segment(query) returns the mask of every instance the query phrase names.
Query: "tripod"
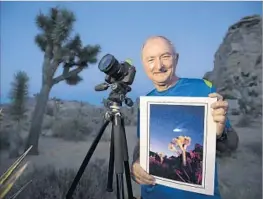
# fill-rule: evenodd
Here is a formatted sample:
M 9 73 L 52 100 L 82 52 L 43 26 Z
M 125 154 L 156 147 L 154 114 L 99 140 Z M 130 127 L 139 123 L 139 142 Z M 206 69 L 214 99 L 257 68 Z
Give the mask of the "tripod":
M 105 114 L 104 118 L 105 120 L 100 129 L 98 134 L 92 144 L 78 171 L 72 184 L 66 196 L 66 199 L 71 199 L 74 191 L 81 177 L 101 138 L 106 128 L 111 121 L 112 125 L 111 133 L 110 150 L 110 155 L 109 159 L 108 172 L 107 191 L 112 193 L 113 189 L 112 187 L 113 181 L 114 165 L 115 167 L 116 178 L 117 188 L 117 199 L 124 199 L 124 191 L 123 174 L 125 170 L 126 183 L 128 195 L 128 199 L 134 199 L 133 194 L 130 173 L 129 164 L 128 149 L 124 121 L 122 114 L 120 111 L 121 104 L 120 100 L 119 102 L 108 100 L 110 102 L 109 109 Z

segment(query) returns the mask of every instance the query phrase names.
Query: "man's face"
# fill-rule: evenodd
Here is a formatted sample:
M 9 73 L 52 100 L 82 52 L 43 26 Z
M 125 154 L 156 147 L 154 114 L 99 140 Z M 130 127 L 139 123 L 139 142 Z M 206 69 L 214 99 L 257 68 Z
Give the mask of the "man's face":
M 142 54 L 144 69 L 148 77 L 156 84 L 161 86 L 167 84 L 171 79 L 173 77 L 176 64 L 176 59 L 171 45 L 165 40 L 161 38 L 156 38 L 149 40 L 145 45 Z

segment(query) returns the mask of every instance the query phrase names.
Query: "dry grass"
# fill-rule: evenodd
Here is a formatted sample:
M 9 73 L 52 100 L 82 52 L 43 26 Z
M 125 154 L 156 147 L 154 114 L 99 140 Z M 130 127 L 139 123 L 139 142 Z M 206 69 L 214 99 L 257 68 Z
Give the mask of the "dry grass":
M 84 138 L 92 133 L 94 128 L 94 124 L 88 123 L 83 119 L 80 119 L 68 118 L 66 119 L 62 119 L 53 123 L 52 130 L 54 138 L 55 137 L 62 138 L 66 140 L 76 141 L 83 140 Z
M 241 114 L 243 115 L 240 115 L 238 120 L 236 124 L 237 127 L 246 127 L 250 126 L 251 122 L 251 120 L 249 116 L 245 115 Z
M 46 166 L 44 167 L 33 167 L 30 172 L 27 173 L 17 182 L 16 187 L 20 186 L 27 182 L 28 180 L 32 180 L 32 182 L 28 187 L 26 191 L 21 193 L 17 198 L 18 199 L 32 198 L 37 199 L 64 199 L 69 188 L 78 170 L 72 169 L 56 169 L 55 166 Z M 74 193 L 73 198 L 78 199 L 92 199 L 103 198 L 108 199 L 115 198 L 115 192 L 110 193 L 106 192 L 105 193 L 107 181 L 107 168 L 105 164 L 105 160 L 96 159 L 98 160 L 90 163 L 86 169 Z M 14 192 L 16 189 L 14 187 Z

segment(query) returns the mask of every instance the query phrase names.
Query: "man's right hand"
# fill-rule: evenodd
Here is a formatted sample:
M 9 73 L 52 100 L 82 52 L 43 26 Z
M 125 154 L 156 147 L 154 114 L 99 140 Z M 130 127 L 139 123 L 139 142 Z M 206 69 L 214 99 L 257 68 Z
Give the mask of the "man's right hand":
M 155 185 L 155 178 L 147 173 L 140 165 L 139 161 L 137 161 L 133 163 L 131 171 L 134 181 L 135 181 L 139 184 L 154 185 Z

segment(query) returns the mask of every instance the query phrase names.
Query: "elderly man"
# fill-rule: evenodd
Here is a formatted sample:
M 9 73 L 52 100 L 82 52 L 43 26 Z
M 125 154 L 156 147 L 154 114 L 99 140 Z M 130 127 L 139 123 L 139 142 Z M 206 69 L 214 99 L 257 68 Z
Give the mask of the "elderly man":
M 224 101 L 221 95 L 217 94 L 215 89 L 211 82 L 201 79 L 181 78 L 177 76 L 175 72 L 179 57 L 179 55 L 170 41 L 166 38 L 162 36 L 154 36 L 147 39 L 142 48 L 142 60 L 145 71 L 149 79 L 153 82 L 155 89 L 148 93 L 147 96 L 181 96 L 204 97 L 208 96 L 219 99 L 212 106 L 212 116 L 217 125 L 217 129 L 216 133 L 217 139 L 217 150 L 222 152 L 227 151 L 232 151 L 236 149 L 238 145 L 238 137 L 226 116 L 228 107 L 228 103 Z M 133 179 L 139 184 L 141 184 L 141 195 L 143 199 L 208 199 L 206 198 L 221 199 L 218 186 L 218 182 L 217 171 L 215 175 L 215 189 L 214 196 L 210 196 L 196 193 L 179 190 L 160 185 L 155 185 L 155 181 L 154 177 L 150 175 L 140 166 L 139 159 L 139 140 L 138 143 L 134 150 L 132 167 L 131 171 Z M 139 137 L 139 124 L 138 125 L 138 139 Z M 139 123 L 139 113 L 138 115 L 138 123 Z

